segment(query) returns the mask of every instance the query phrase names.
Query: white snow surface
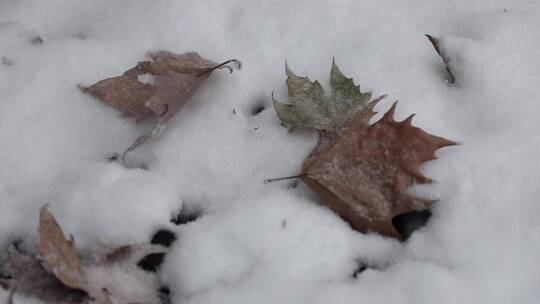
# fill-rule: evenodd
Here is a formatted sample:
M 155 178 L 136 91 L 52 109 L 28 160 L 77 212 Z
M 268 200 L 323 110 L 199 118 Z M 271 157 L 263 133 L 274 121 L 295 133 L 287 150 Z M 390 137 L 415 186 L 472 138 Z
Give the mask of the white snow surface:
M 75 236 L 77 245 L 83 249 L 147 242 L 160 227 L 174 231 L 178 237 L 159 272 L 161 283 L 170 287 L 172 303 L 413 303 L 537 303 L 540 296 L 540 200 L 540 135 L 540 55 L 540 2 L 521 0 L 436 1 L 422 0 L 359 1 L 355 0 L 194 1 L 172 0 L 103 1 L 2 0 L 0 9 L 0 85 L 0 245 L 18 239 L 35 240 L 39 208 L 47 203 L 66 232 Z M 286 101 L 284 66 L 285 59 L 296 73 L 327 83 L 333 57 L 342 70 L 375 94 L 390 94 L 376 109 L 384 111 L 398 98 L 397 119 L 416 113 L 414 124 L 424 130 L 460 142 L 459 146 L 438 150 L 438 160 L 425 164 L 421 170 L 437 183 L 412 189 L 415 194 L 438 199 L 430 222 L 405 242 L 355 231 L 318 201 L 306 186 L 290 187 L 291 181 L 264 185 L 263 179 L 296 174 L 318 135 L 308 131 L 289 133 L 280 124 L 271 105 L 271 91 L 280 101 Z M 169 124 L 162 134 L 129 156 L 132 162 L 145 165 L 147 169 L 127 169 L 105 158 L 122 151 L 150 126 L 122 116 L 116 110 L 80 92 L 77 86 L 120 74 L 145 58 L 146 51 L 162 49 L 180 53 L 194 50 L 216 63 L 235 57 L 243 62 L 243 69 L 230 75 L 225 71 L 216 71 L 190 102 Z M 453 87 L 445 81 L 441 62 L 424 36 L 425 32 L 443 38 L 458 80 Z M 201 209 L 203 216 L 194 222 L 176 227 L 169 220 L 183 208 Z M 373 267 L 352 278 L 358 260 Z M 43 44 L 30 43 L 37 33 L 45 40 Z M 17 303 L 36 303 L 33 299 L 17 298 Z M 266 108 L 256 116 L 251 113 L 260 106 Z

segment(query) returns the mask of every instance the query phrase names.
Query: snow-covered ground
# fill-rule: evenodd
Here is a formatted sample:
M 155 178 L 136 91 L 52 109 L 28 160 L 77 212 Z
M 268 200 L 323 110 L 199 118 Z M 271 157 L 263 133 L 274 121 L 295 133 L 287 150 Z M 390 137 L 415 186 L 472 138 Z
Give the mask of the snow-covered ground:
M 268 1 L 231 0 L 227 1 L 81 1 L 1 0 L 0 9 L 0 79 L 0 248 L 14 239 L 35 240 L 39 208 L 48 203 L 66 232 L 75 236 L 79 247 L 86 248 L 148 242 L 157 229 L 170 229 L 179 237 L 158 273 L 163 285 L 169 286 L 173 303 L 538 303 L 540 295 L 540 161 L 540 55 L 540 2 L 479 0 L 349 1 L 278 0 Z M 397 118 L 416 112 L 415 125 L 427 131 L 460 142 L 460 146 L 439 150 L 439 159 L 422 167 L 423 172 L 437 183 L 412 189 L 414 193 L 439 199 L 429 223 L 405 242 L 356 232 L 319 202 L 306 186 L 291 187 L 291 182 L 264 184 L 263 179 L 296 174 L 318 137 L 313 132 L 289 132 L 280 125 L 271 104 L 271 91 L 280 100 L 286 100 L 284 65 L 285 59 L 296 73 L 327 83 L 332 56 L 345 74 L 376 94 L 390 94 L 377 109 L 384 111 L 398 98 Z M 78 90 L 76 84 L 88 84 L 122 73 L 144 58 L 146 51 L 162 49 L 177 52 L 195 51 L 216 62 L 238 57 L 243 63 L 243 70 L 236 73 L 216 72 L 160 136 L 130 155 L 131 160 L 148 169 L 127 169 L 105 158 L 124 149 L 150 126 L 130 119 Z M 458 80 L 454 87 L 445 82 L 441 62 L 423 34 L 428 33 L 443 38 Z M 169 221 L 184 208 L 203 212 L 197 221 L 177 226 Z M 352 275 L 360 261 L 372 266 L 353 279 Z M 37 33 L 43 38 L 44 44 L 30 44 Z

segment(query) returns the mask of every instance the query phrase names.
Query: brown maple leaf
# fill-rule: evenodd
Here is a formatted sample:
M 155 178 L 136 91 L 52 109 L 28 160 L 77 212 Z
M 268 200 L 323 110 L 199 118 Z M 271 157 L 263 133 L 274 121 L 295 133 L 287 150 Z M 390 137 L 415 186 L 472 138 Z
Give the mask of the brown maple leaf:
M 123 115 L 132 116 L 139 120 L 149 117 L 157 117 L 157 122 L 152 131 L 137 138 L 133 144 L 125 150 L 121 158 L 125 161 L 125 154 L 143 144 L 150 138 L 156 136 L 163 130 L 164 124 L 186 105 L 200 87 L 215 69 L 226 68 L 232 73 L 232 69 L 228 64 L 233 63 L 240 69 L 240 62 L 234 59 L 218 64 L 203 58 L 195 52 L 177 54 L 166 51 L 158 51 L 149 54 L 150 60 L 141 62 L 131 69 L 127 71 L 123 75 L 102 80 L 89 87 L 80 86 L 82 91 L 95 97 L 119 110 Z
M 426 209 L 434 202 L 407 194 L 406 189 L 414 184 L 423 184 L 431 181 L 419 171 L 420 164 L 436 158 L 434 152 L 440 148 L 457 144 L 446 139 L 429 134 L 411 124 L 414 114 L 399 123 L 393 119 L 396 104 L 378 121 L 370 126 L 369 121 L 374 114 L 373 108 L 382 97 L 371 102 L 363 109 L 352 117 L 344 127 L 336 132 L 322 132 L 319 143 L 305 161 L 299 176 L 308 186 L 323 198 L 324 203 L 348 222 L 353 228 L 362 232 L 372 231 L 400 239 L 405 238 L 396 229 L 392 223 L 394 217 L 411 211 Z
M 376 123 L 370 126 L 369 121 L 374 114 L 373 107 L 386 96 L 381 96 L 370 102 L 371 93 L 362 92 L 352 79 L 342 74 L 337 65 L 333 61 L 330 76 L 331 95 L 327 95 L 318 81 L 313 82 L 306 77 L 296 76 L 286 65 L 287 83 L 290 103 L 283 104 L 274 100 L 274 107 L 282 124 L 291 131 L 298 127 L 315 128 L 320 133 L 319 142 L 303 163 L 301 174 L 294 176 L 267 180 L 267 182 L 300 177 L 309 186 L 323 198 L 325 204 L 350 223 L 353 228 L 362 232 L 373 231 L 400 239 L 404 239 L 416 228 L 424 223 L 430 215 L 428 208 L 432 201 L 415 197 L 406 193 L 406 189 L 412 185 L 430 182 L 419 170 L 421 164 L 435 158 L 434 152 L 442 147 L 456 144 L 448 140 L 429 134 L 411 125 L 413 115 L 401 122 L 394 121 L 393 117 L 396 104 Z

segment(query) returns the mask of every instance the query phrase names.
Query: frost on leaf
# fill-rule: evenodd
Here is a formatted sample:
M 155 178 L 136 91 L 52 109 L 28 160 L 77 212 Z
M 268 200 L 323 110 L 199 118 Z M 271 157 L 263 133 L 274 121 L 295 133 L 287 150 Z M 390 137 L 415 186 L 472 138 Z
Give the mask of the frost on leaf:
M 55 219 L 45 206 L 40 212 L 39 234 L 40 238 L 39 249 L 43 260 L 47 268 L 64 284 L 69 287 L 77 289 L 86 290 L 88 285 L 78 252 L 74 245 L 73 237 L 69 240 L 65 238 L 64 233 Z
M 132 116 L 139 120 L 151 117 L 156 118 L 156 124 L 153 130 L 147 134 L 141 136 L 124 152 L 123 157 L 128 152 L 133 150 L 144 143 L 150 138 L 156 136 L 163 130 L 164 126 L 177 112 L 181 110 L 194 95 L 202 84 L 206 81 L 214 70 L 224 68 L 232 72 L 232 68 L 228 64 L 235 64 L 236 68 L 240 68 L 240 62 L 234 59 L 218 64 L 203 58 L 196 52 L 177 54 L 166 51 L 157 51 L 149 54 L 150 60 L 141 62 L 120 76 L 104 79 L 88 87 L 80 87 L 83 92 L 87 93 L 119 110 L 123 115 Z
M 335 130 L 341 127 L 355 113 L 366 105 L 372 97 L 370 92 L 361 93 L 359 85 L 355 85 L 352 78 L 348 78 L 342 74 L 337 65 L 333 61 L 330 76 L 330 81 L 331 95 L 327 96 L 323 88 L 318 81 L 312 82 L 306 77 L 301 77 L 294 74 L 286 64 L 286 69 L 288 93 L 290 100 L 290 104 L 285 104 L 273 99 L 273 105 L 283 125 L 291 131 L 299 127 L 314 128 L 320 130 Z
M 268 181 L 298 177 L 317 193 L 330 208 L 348 222 L 353 228 L 362 232 L 371 231 L 403 240 L 408 235 L 402 235 L 395 227 L 392 221 L 396 216 L 427 209 L 431 205 L 432 201 L 412 196 L 405 191 L 413 184 L 423 184 L 431 181 L 420 172 L 420 164 L 435 159 L 436 149 L 456 144 L 446 139 L 429 134 L 411 124 L 413 115 L 401 122 L 397 122 L 393 119 L 396 104 L 377 122 L 370 126 L 369 121 L 375 113 L 372 108 L 386 96 L 382 95 L 370 102 L 371 94 L 361 92 L 359 86 L 355 85 L 352 79 L 345 77 L 333 62 L 330 80 L 331 96 L 327 96 L 318 81 L 312 82 L 306 77 L 298 77 L 286 66 L 287 83 L 291 104 L 283 104 L 274 100 L 274 106 L 282 124 L 291 131 L 298 127 L 306 127 L 318 129 L 320 135 L 318 143 L 303 163 L 301 174 L 292 177 L 272 179 Z
M 380 99 L 372 102 L 359 112 L 337 133 L 333 137 L 322 136 L 318 145 L 304 162 L 300 178 L 324 200 L 325 204 L 347 221 L 353 228 L 362 232 L 371 231 L 400 239 L 405 238 L 394 227 L 392 220 L 395 216 L 409 212 L 428 208 L 433 201 L 416 197 L 406 193 L 406 189 L 414 184 L 430 183 L 430 179 L 423 175 L 419 168 L 422 163 L 435 159 L 435 151 L 443 147 L 455 145 L 452 141 L 427 133 L 412 125 L 413 114 L 399 123 L 393 119 L 396 104 L 376 123 L 369 125 L 369 120 L 375 113 L 372 109 Z

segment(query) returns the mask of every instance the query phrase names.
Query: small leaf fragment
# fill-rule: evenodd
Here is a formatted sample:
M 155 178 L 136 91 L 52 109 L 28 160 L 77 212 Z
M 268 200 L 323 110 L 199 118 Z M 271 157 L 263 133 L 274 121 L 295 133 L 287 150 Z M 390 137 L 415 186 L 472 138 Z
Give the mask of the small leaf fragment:
M 440 39 L 430 35 L 426 34 L 425 35 L 431 43 L 433 47 L 439 56 L 442 60 L 448 76 L 448 82 L 451 84 L 455 84 L 456 80 L 454 73 L 453 73 L 450 61 L 450 58 L 443 48 L 441 48 L 441 46 Z
M 87 290 L 87 282 L 78 251 L 75 247 L 73 237 L 69 240 L 65 238 L 63 231 L 52 214 L 48 210 L 46 205 L 40 211 L 39 235 L 40 237 L 39 250 L 44 263 L 62 283 L 69 287 L 82 290 Z

